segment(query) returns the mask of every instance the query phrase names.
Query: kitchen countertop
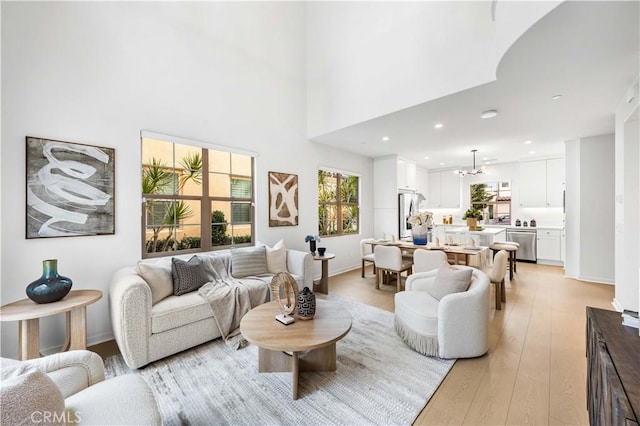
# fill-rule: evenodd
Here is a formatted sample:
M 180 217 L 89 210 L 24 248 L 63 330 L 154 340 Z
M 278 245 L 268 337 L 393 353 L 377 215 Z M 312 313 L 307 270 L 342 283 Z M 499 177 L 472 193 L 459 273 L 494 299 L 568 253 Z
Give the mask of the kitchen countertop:
M 505 225 L 496 224 L 484 225 L 480 224 L 487 227 L 484 229 L 493 228 L 498 228 L 502 230 L 507 229 L 536 229 L 557 230 L 561 230 L 565 228 L 564 226 L 545 226 L 539 225 L 535 227 L 528 226 L 528 227 L 519 226 L 517 227 L 511 224 Z M 467 225 L 462 223 L 456 223 L 454 224 L 434 224 L 434 227 L 446 227 L 467 228 Z M 456 231 L 450 230 L 454 232 Z
M 479 231 L 469 231 L 467 226 L 463 227 L 461 226 L 454 229 L 450 229 L 446 232 L 456 232 L 460 233 L 463 232 L 467 232 L 471 234 L 483 235 L 495 235 L 505 231 L 505 227 L 495 227 L 491 226 Z

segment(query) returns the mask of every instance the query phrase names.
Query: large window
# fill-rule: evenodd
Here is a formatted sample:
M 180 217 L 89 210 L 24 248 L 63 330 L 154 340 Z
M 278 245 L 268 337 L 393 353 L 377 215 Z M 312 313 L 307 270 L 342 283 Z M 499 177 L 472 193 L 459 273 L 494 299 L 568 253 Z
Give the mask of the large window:
M 253 243 L 254 218 L 254 200 L 253 155 L 230 152 L 223 149 L 207 149 L 180 139 L 143 133 L 141 141 L 142 145 L 143 257 L 160 256 L 176 252 L 204 251 L 238 245 L 248 245 Z
M 488 182 L 490 183 L 470 184 L 470 205 L 483 212 L 483 217 L 487 220 L 489 224 L 510 224 L 511 202 L 511 188 L 509 182 Z
M 319 235 L 325 236 L 334 235 L 355 234 L 359 232 L 359 180 L 358 176 L 332 171 L 322 170 L 318 170 L 318 207 Z

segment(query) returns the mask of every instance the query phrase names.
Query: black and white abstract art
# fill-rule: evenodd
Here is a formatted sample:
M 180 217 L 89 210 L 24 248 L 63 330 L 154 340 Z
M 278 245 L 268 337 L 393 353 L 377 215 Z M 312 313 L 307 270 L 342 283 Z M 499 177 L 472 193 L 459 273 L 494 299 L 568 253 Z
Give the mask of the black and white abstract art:
M 115 149 L 46 139 L 26 137 L 26 239 L 41 238 L 115 234 L 114 200 L 115 182 Z

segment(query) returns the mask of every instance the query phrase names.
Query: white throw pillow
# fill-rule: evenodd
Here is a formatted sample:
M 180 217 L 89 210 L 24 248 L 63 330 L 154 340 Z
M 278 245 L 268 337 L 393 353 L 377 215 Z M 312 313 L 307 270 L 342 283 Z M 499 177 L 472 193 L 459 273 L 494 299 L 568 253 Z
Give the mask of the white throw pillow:
M 275 273 L 287 271 L 287 251 L 283 241 L 279 240 L 273 247 L 266 246 L 267 266 L 270 273 Z
M 433 285 L 426 291 L 436 299 L 440 300 L 448 294 L 467 291 L 471 283 L 472 269 L 470 268 L 461 269 L 453 268 L 446 263 L 439 267 L 433 282 Z
M 155 304 L 165 298 L 173 294 L 174 291 L 173 284 L 172 270 L 170 261 L 162 261 L 150 262 L 138 261 L 138 274 L 145 280 L 151 289 L 152 297 L 152 304 Z
M 263 246 L 257 246 L 253 247 L 233 248 L 231 250 L 231 273 L 234 278 L 242 278 L 250 276 L 256 276 L 268 274 L 266 255 L 266 248 Z

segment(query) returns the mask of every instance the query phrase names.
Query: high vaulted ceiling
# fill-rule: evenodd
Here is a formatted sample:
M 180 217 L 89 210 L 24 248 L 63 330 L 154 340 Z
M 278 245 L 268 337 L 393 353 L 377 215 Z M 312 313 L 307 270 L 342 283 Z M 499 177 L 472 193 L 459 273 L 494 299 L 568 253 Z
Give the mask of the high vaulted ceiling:
M 640 48 L 639 1 L 603 2 L 567 1 L 545 16 L 516 41 L 503 57 L 498 68 L 496 81 L 313 138 L 315 142 L 331 145 L 353 152 L 372 157 L 395 154 L 416 161 L 418 166 L 428 169 L 439 169 L 470 166 L 472 159 L 471 149 L 477 149 L 478 164 L 488 157 L 490 164 L 564 155 L 564 141 L 614 132 L 614 112 L 639 72 Z M 490 119 L 480 119 L 482 111 L 496 109 L 500 115 Z M 442 123 L 442 129 L 434 128 L 435 123 Z M 561 99 L 553 100 L 552 96 L 562 94 Z

